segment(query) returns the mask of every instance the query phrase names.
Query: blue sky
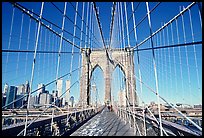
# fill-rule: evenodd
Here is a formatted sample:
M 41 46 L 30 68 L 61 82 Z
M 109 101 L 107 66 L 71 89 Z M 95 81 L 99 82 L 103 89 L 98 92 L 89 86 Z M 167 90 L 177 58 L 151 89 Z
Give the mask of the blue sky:
M 200 43 L 199 45 L 195 45 L 198 67 L 197 66 L 199 78 L 197 78 L 196 71 L 193 46 L 186 47 L 189 61 L 189 65 L 187 67 L 185 47 L 181 47 L 181 56 L 179 56 L 179 48 L 174 48 L 175 55 L 176 67 L 173 58 L 174 56 L 172 47 L 170 50 L 166 49 L 155 50 L 160 94 L 170 102 L 179 102 L 195 104 L 200 104 L 202 100 L 202 46 Z M 2 53 L 2 90 L 5 83 L 12 85 L 19 85 L 28 80 L 30 81 L 33 57 L 33 53 L 19 53 Z M 30 30 L 30 39 L 28 43 L 28 34 L 30 18 L 26 15 L 24 15 L 21 41 L 19 41 L 21 29 L 22 13 L 15 7 L 13 30 L 10 45 L 10 49 L 30 50 L 34 50 L 36 27 L 37 23 L 31 20 Z M 47 83 L 56 78 L 57 53 L 55 54 L 37 54 L 37 60 L 34 74 L 33 91 L 37 88 L 37 83 Z M 191 2 L 164 2 L 159 5 L 151 15 L 152 31 L 154 32 L 179 13 L 179 6 L 188 6 Z M 148 84 L 151 88 L 155 90 L 155 81 L 152 60 L 152 51 L 139 51 L 140 60 L 141 58 L 140 64 L 143 81 Z M 2 49 L 8 49 L 9 37 L 11 24 L 12 12 L 13 8 L 10 3 L 3 3 L 2 8 Z M 111 16 L 111 10 L 112 2 L 96 2 L 97 7 L 99 7 L 99 17 L 102 27 L 103 33 L 105 40 L 109 39 Z M 39 40 L 38 50 L 53 51 L 59 51 L 59 46 L 60 38 L 51 33 L 43 27 L 40 33 Z M 154 45 L 159 46 L 171 44 L 178 44 L 178 40 L 176 34 L 176 26 L 175 21 L 172 23 L 173 31 L 173 37 L 171 37 L 171 29 L 168 25 L 169 37 L 167 37 L 167 29 L 157 35 L 153 39 Z M 62 22 L 62 14 L 50 3 L 47 2 L 44 4 L 43 17 L 57 25 L 61 28 Z M 194 34 L 194 41 L 202 41 L 202 34 L 198 10 L 198 6 L 194 5 L 191 9 L 192 19 Z M 76 7 L 76 2 L 69 3 L 68 1 L 66 14 L 70 19 L 65 19 L 65 30 L 73 34 L 74 27 L 71 21 L 74 21 L 74 9 L 72 6 Z M 104 97 L 104 85 L 103 73 L 98 67 L 94 72 L 93 76 L 95 79 L 99 94 L 100 100 L 103 101 Z M 70 71 L 71 54 L 62 54 L 60 63 L 59 76 L 63 75 Z M 118 74 L 122 75 L 120 69 L 116 67 L 112 80 L 112 92 L 116 100 L 120 87 L 120 83 L 123 83 L 121 78 L 118 78 Z M 146 19 L 137 27 L 138 43 L 139 43 L 149 36 L 148 20 Z M 156 101 L 156 96 L 152 94 L 144 85 L 142 94 L 141 95 L 139 82 L 137 79 L 136 88 L 145 102 Z M 95 48 L 102 47 L 102 42 L 98 27 L 97 26 L 95 16 L 93 15 L 94 30 L 95 38 L 91 47 Z M 189 13 L 187 11 L 184 15 L 186 38 L 187 42 L 192 42 L 189 17 Z M 34 9 L 32 10 L 39 15 L 41 3 L 39 2 L 20 2 L 20 4 L 29 9 Z M 146 6 L 144 2 L 141 2 L 135 14 L 137 24 L 146 14 Z M 78 49 L 74 48 L 73 66 L 72 70 L 78 68 L 79 58 Z M 71 88 L 71 93 L 77 101 L 79 97 L 79 82 Z M 184 43 L 181 16 L 178 19 L 178 24 L 180 43 Z M 62 42 L 62 51 L 66 52 L 71 51 L 72 45 L 64 41 Z M 135 68 L 135 75 L 139 78 L 138 70 L 137 55 L 136 52 L 134 56 Z M 113 28 L 114 42 L 119 38 L 118 26 Z M 135 46 L 136 42 L 134 38 L 134 30 L 130 35 L 130 45 Z M 72 84 L 78 80 L 78 71 L 72 73 Z M 64 7 L 64 3 L 60 2 L 55 2 L 54 4 L 63 11 Z M 131 11 L 131 4 L 129 1 L 127 4 L 128 19 L 130 17 Z M 69 33 L 64 33 L 64 37 L 73 42 L 73 38 Z M 141 48 L 146 48 L 151 46 L 149 41 L 148 41 L 139 47 Z M 133 29 L 132 17 L 128 22 L 129 31 Z M 79 1 L 78 10 L 79 14 L 82 15 L 82 3 Z M 77 15 L 77 26 L 81 29 L 81 18 Z M 179 58 L 181 57 L 183 80 L 181 80 L 181 76 Z M 87 4 L 85 2 L 84 20 L 86 23 Z M 46 88 L 51 91 L 56 87 L 54 83 Z M 124 47 L 124 45 L 116 43 L 113 43 L 112 47 Z M 150 10 L 158 3 L 156 2 L 149 3 Z M 64 79 L 63 91 L 65 91 L 65 80 L 71 78 L 67 75 Z M 188 77 L 188 67 L 190 71 L 190 79 L 191 85 L 189 86 Z M 76 28 L 76 36 L 80 37 L 80 30 Z M 52 26 L 53 29 L 59 33 L 61 33 L 60 29 Z M 79 39 L 75 39 L 75 44 L 80 45 Z M 81 40 L 86 41 L 85 33 Z M 85 25 L 83 28 L 84 33 L 87 31 Z M 200 83 L 200 88 L 198 91 L 198 80 Z M 85 43 L 81 42 L 82 47 L 85 47 Z M 138 3 L 139 2 L 134 2 L 134 8 Z M 180 87 L 183 82 L 184 88 Z M 124 32 L 126 35 L 126 28 L 124 28 Z M 46 24 L 50 24 L 45 21 L 42 21 Z M 127 38 L 124 44 L 127 45 Z M 123 19 L 125 25 L 125 15 Z M 90 21 L 90 15 L 87 20 Z M 176 77 L 174 71 L 176 68 Z M 8 63 L 6 60 L 8 55 Z M 160 35 L 162 36 L 160 40 Z

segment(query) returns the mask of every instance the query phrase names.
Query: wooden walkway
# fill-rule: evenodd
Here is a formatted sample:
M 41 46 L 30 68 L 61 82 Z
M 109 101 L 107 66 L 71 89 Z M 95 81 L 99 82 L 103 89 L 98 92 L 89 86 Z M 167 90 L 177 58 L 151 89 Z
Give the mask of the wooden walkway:
M 103 111 L 95 116 L 83 125 L 73 133 L 72 132 L 71 136 L 134 136 L 133 128 L 130 127 L 128 123 L 126 125 L 124 121 L 123 121 L 113 112 L 108 111 L 108 110 L 106 107 Z

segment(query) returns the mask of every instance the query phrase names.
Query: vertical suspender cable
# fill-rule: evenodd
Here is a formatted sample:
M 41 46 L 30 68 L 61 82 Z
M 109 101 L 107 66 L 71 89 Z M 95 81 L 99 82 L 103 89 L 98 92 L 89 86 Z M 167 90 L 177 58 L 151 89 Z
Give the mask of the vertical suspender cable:
M 134 83 L 132 82 L 134 81 L 133 76 L 133 64 L 131 66 L 131 82 L 133 83 L 133 87 L 130 88 L 132 88 L 131 92 L 132 91 L 133 105 L 133 116 L 134 128 L 134 132 L 136 135 L 135 128 L 136 121 L 135 116 L 135 98 L 133 92 Z M 133 21 L 135 36 L 136 42 L 137 44 L 137 39 L 135 27 L 135 21 L 134 10 L 134 6 L 133 2 L 131 2 L 132 8 L 132 12 L 133 16 L 132 19 L 133 17 Z M 134 56 L 132 57 L 133 52 L 131 50 L 131 59 L 132 59 L 131 63 L 133 63 L 133 61 Z M 127 34 L 129 35 L 129 33 Z M 129 36 L 128 37 L 129 40 Z M 130 48 L 130 45 L 129 46 Z
M 86 21 L 86 31 L 85 44 L 85 50 L 87 48 L 87 44 L 88 34 L 88 15 L 89 5 L 89 1 L 87 4 L 87 8 Z
M 191 86 L 190 73 L 189 65 L 188 54 L 187 47 L 185 44 L 186 61 L 187 65 L 188 77 L 189 88 L 190 94 L 190 104 L 192 104 L 191 90 Z M 184 21 L 183 14 L 181 14 L 182 20 L 183 33 L 184 37 L 184 42 L 186 45 L 186 35 Z
M 122 17 L 122 23 L 123 33 L 123 37 L 124 47 L 123 45 L 124 52 L 123 57 L 124 58 L 125 58 L 124 60 L 124 64 L 126 60 L 126 57 L 125 59 L 126 56 L 124 55 L 125 53 L 125 46 L 124 33 L 124 27 L 123 23 L 124 25 L 123 20 L 123 16 L 120 17 Z M 127 112 L 127 101 L 126 99 L 125 101 L 125 109 Z M 127 91 L 126 93 L 127 89 L 127 85 L 125 91 L 125 100 L 126 98 L 127 96 Z M 121 8 L 121 12 L 123 12 L 122 5 L 122 1 L 120 6 Z M 125 114 L 125 123 L 127 123 L 126 119 L 127 117 Z M 125 81 L 127 81 L 124 76 L 125 82 L 126 84 L 127 82 Z M 122 15 L 122 13 L 120 14 Z
M 121 16 L 122 22 L 121 20 L 122 24 L 122 35 L 123 39 L 122 37 L 123 44 L 123 48 L 125 52 L 125 47 L 124 34 L 124 28 L 123 17 L 122 12 L 123 14 L 122 3 L 121 1 L 120 4 Z M 123 53 L 122 58 L 122 59 L 126 60 L 124 58 L 125 55 Z M 122 62 L 123 62 L 123 61 L 122 60 Z
M 40 35 L 41 33 L 39 43 L 39 48 L 37 49 L 41 50 L 42 44 L 42 34 L 43 30 L 44 29 L 40 28 Z M 39 53 L 38 60 L 39 65 L 36 67 L 38 67 L 37 72 L 38 70 L 38 75 L 36 76 L 40 77 L 40 66 L 39 66 L 41 63 L 40 64 L 41 60 L 40 62 L 41 53 L 40 55 Z
M 43 71 L 43 75 L 42 79 L 43 77 L 43 83 L 44 81 L 45 77 L 44 79 L 45 73 L 44 74 L 45 66 L 45 52 L 43 54 L 43 63 L 42 67 Z M 45 33 L 44 44 L 44 51 L 47 51 L 46 50 L 46 46 L 47 38 L 46 37 L 47 33 L 47 29 L 45 29 Z
M 28 48 L 30 40 L 30 34 L 31 22 L 31 18 L 30 16 L 29 21 L 28 33 L 27 44 L 27 50 L 29 49 Z M 27 61 L 28 56 L 28 52 L 27 51 L 26 55 L 25 69 L 25 75 L 26 75 Z
M 51 32 L 49 30 L 48 34 L 49 32 L 48 38 L 49 36 L 48 43 L 48 51 L 50 51 L 50 45 L 51 47 L 50 40 L 51 39 L 50 36 L 51 38 L 50 34 Z M 50 71 L 50 67 L 49 63 L 51 63 L 49 61 L 50 57 L 50 53 L 48 53 L 48 71 L 47 72 L 49 76 Z
M 30 85 L 30 92 L 29 91 L 28 97 L 27 108 L 26 119 L 24 132 L 24 136 L 26 136 L 27 123 L 28 119 L 28 113 L 30 101 L 31 92 L 30 94 L 31 91 L 32 93 L 32 86 L 34 75 L 35 64 L 37 49 L 38 45 L 38 41 L 39 35 L 41 24 L 42 15 L 44 4 L 44 2 L 42 2 L 41 7 L 40 16 L 38 24 L 37 37 L 36 38 L 35 49 L 33 61 L 32 68 L 31 78 Z
M 183 93 L 182 94 L 182 100 L 185 100 L 183 99 L 184 95 L 184 92 L 183 79 L 182 64 L 181 54 L 180 49 L 180 47 L 178 47 L 179 51 L 179 56 L 180 70 L 181 77 L 182 89 Z M 178 45 L 180 42 L 178 29 L 178 23 L 176 18 L 176 28 L 178 41 Z
M 176 86 L 176 92 L 178 92 L 177 78 L 176 64 L 175 55 L 175 49 L 173 46 L 173 53 L 174 67 L 175 80 Z M 172 45 L 174 45 L 174 38 L 173 33 L 172 22 L 171 24 L 171 29 L 172 41 Z
M 136 28 L 137 30 L 136 25 L 135 17 L 134 10 L 134 6 L 133 2 L 131 2 L 132 6 L 133 18 L 133 20 L 134 34 L 136 42 L 135 46 L 136 45 L 137 45 L 138 38 L 137 37 L 137 32 Z M 139 77 L 142 82 L 142 76 L 140 70 L 140 64 L 139 55 L 138 46 L 137 49 L 137 55 L 138 65 Z M 144 136 L 146 136 L 146 125 L 145 121 L 144 110 L 143 111 L 143 120 L 144 132 Z M 140 81 L 140 89 L 142 95 L 142 84 Z M 145 104 L 142 105 L 145 106 Z
M 202 30 L 202 8 L 200 2 L 197 2 L 198 7 L 199 11 L 199 16 L 201 28 Z
M 74 32 L 73 36 L 74 34 L 73 38 L 72 53 L 71 57 L 71 61 L 70 65 L 71 63 L 70 72 L 70 76 L 69 74 L 70 78 L 70 83 L 72 79 L 72 73 L 73 63 L 74 49 L 75 42 L 76 32 L 77 19 L 78 7 L 78 2 L 76 2 L 76 10 L 75 14 L 74 27 Z M 67 113 L 67 124 L 68 122 L 69 111 Z M 76 115 L 76 109 L 75 111 L 75 117 Z M 69 110 L 69 106 L 68 105 L 68 110 Z M 70 92 L 70 91 L 71 90 L 67 91 Z
M 62 40 L 64 29 L 64 25 L 66 14 L 66 10 L 67 2 L 65 2 L 64 9 L 63 17 L 62 24 L 61 32 L 60 39 L 60 45 L 58 55 L 57 67 L 56 74 L 56 88 L 57 90 L 58 76 L 59 69 L 60 63 L 60 59 L 62 44 Z M 54 113 L 54 107 L 52 111 L 51 127 L 51 133 L 52 131 L 53 127 L 53 123 L 54 119 L 53 121 Z M 55 96 L 54 98 L 54 104 L 55 102 Z
M 11 22 L 10 32 L 9 36 L 8 49 L 9 50 L 10 49 L 11 41 L 11 37 L 13 29 L 13 23 L 15 11 L 15 7 L 13 7 L 12 17 Z M 6 63 L 5 71 L 7 71 L 7 67 L 8 63 L 9 52 L 7 52 L 7 56 Z
M 194 53 L 195 64 L 196 68 L 196 72 L 198 85 L 198 90 L 200 93 L 200 85 L 198 71 L 198 67 L 197 63 L 198 65 L 197 61 L 196 50 L 195 45 L 193 45 Z M 193 43 L 194 41 L 194 34 L 192 22 L 191 13 L 190 9 L 188 9 L 189 11 L 190 25 L 191 32 L 192 38 Z
M 156 92 L 158 104 L 159 119 L 160 125 L 160 135 L 163 136 L 162 128 L 162 124 L 161 120 L 162 122 L 161 118 L 160 105 L 159 93 L 158 88 L 158 86 L 157 73 L 155 59 L 155 55 L 154 50 L 152 37 L 151 38 L 152 51 L 153 57 L 154 70 L 155 74 L 156 88 Z M 150 35 L 152 36 L 151 22 L 149 10 L 148 2 L 146 2 L 147 11 L 148 15 L 148 19 L 150 31 Z
M 126 19 L 126 23 L 127 35 L 128 39 L 127 37 L 128 43 L 128 47 L 130 47 L 129 34 L 128 21 L 127 17 L 128 19 L 127 15 L 126 2 L 124 2 L 125 11 Z
M 89 19 L 90 17 L 89 22 L 90 20 L 89 25 L 89 33 L 88 38 L 89 36 L 88 41 L 88 47 L 91 48 L 91 31 L 92 17 L 92 5 L 93 5 L 91 1 L 90 8 L 90 15 Z
M 165 83 L 166 89 L 165 91 L 166 97 L 170 97 L 168 95 L 168 88 L 167 87 L 168 85 L 167 80 L 168 82 L 167 71 L 168 73 L 167 69 L 168 71 L 167 67 L 169 66 L 166 65 L 167 61 L 166 49 L 164 49 L 164 70 L 165 68 L 164 72 L 165 70 L 165 74 L 166 80 L 165 81 L 166 85 Z M 165 32 L 164 28 L 162 32 L 163 34 L 163 45 L 164 47 L 166 45 L 165 36 L 164 30 Z M 165 23 L 164 22 L 164 24 L 165 24 Z
M 171 70 L 171 66 L 170 53 L 170 48 L 168 48 L 168 53 L 169 59 L 168 63 L 169 61 L 169 66 L 170 76 L 173 76 L 170 74 L 172 73 Z M 168 26 L 166 27 L 167 31 L 167 45 L 170 45 L 169 39 L 169 35 Z M 171 86 L 170 90 L 174 89 L 173 88 L 172 83 L 172 78 L 171 77 L 169 78 L 170 80 Z M 171 96 L 171 91 L 169 91 L 169 96 L 172 102 L 174 102 L 172 100 L 173 98 Z
M 82 41 L 83 35 L 82 36 L 83 29 L 84 15 L 84 4 L 85 4 L 83 1 L 82 13 L 82 17 L 81 28 L 80 39 L 81 41 L 80 42 L 80 51 L 81 49 L 82 47 L 82 43 L 83 39 Z M 79 64 L 78 69 L 80 65 L 80 63 L 81 59 L 80 61 L 81 55 L 81 50 L 80 52 L 79 57 Z M 82 111 L 84 107 L 84 104 L 83 106 L 84 101 L 82 98 Z M 80 71 L 81 71 L 79 68 L 79 81 L 80 79 L 80 74 L 81 76 Z M 82 97 L 83 97 L 83 93 L 82 92 Z
M 22 36 L 22 32 L 24 19 L 24 13 L 22 13 L 21 27 L 20 32 L 19 45 L 18 49 L 20 50 L 21 46 Z M 18 71 L 19 61 L 20 52 L 18 52 L 17 62 L 16 75 L 17 76 L 18 75 Z
M 118 14 L 119 20 L 118 18 L 119 22 L 119 26 L 120 34 L 119 32 L 120 36 L 120 41 L 121 55 L 123 51 L 122 50 L 122 33 L 121 29 L 122 31 L 121 24 L 121 18 L 120 14 L 121 16 L 120 12 L 121 14 L 120 10 L 120 6 L 119 8 L 120 4 L 121 3 L 117 2 L 117 6 L 118 12 L 119 16 Z M 121 117 L 121 104 L 119 107 L 119 117 Z M 121 83 L 121 87 L 122 85 L 122 76 L 120 76 Z M 123 55 L 122 58 L 121 62 L 123 63 Z M 120 90 L 122 90 L 122 87 L 121 88 Z M 123 91 L 119 91 L 121 92 Z

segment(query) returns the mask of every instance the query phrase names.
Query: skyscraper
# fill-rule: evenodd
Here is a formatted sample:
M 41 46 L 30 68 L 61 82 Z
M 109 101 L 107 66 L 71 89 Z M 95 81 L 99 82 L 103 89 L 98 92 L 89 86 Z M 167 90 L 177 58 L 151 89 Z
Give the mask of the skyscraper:
M 10 104 L 11 102 L 15 100 L 17 91 L 17 87 L 13 86 L 10 86 L 9 90 L 6 95 L 6 105 Z M 14 108 L 14 103 L 13 103 L 10 105 L 6 107 L 10 109 Z
M 66 89 L 65 100 L 65 104 L 66 102 L 69 103 L 69 99 L 70 87 L 70 80 L 66 80 Z M 68 89 L 69 89 L 69 90 L 68 91 Z
M 3 94 L 6 94 L 8 92 L 9 86 L 6 82 L 4 86 Z
M 6 103 L 6 94 L 8 93 L 9 87 L 7 83 L 5 83 L 4 88 L 2 95 L 2 105 L 3 107 Z
M 17 95 L 24 94 L 25 94 L 25 86 L 26 85 L 22 84 L 18 86 L 17 87 Z
M 41 94 L 39 93 L 44 93 L 45 91 L 45 85 L 41 83 L 39 84 L 38 85 L 38 89 L 40 90 L 37 91 L 37 95 Z M 42 89 L 39 89 L 40 88 Z
M 74 97 L 72 96 L 70 98 L 70 102 L 72 108 L 74 105 Z
M 26 81 L 25 90 L 25 92 L 26 94 L 30 92 L 30 90 L 29 81 Z
M 29 81 L 26 81 L 25 88 L 25 94 L 29 94 L 30 92 L 30 90 Z M 25 104 L 27 102 L 28 98 L 28 96 L 26 96 L 23 101 Z
M 60 79 L 58 80 L 57 81 L 57 86 L 58 96 L 59 98 L 62 94 L 62 89 L 63 81 L 64 80 Z

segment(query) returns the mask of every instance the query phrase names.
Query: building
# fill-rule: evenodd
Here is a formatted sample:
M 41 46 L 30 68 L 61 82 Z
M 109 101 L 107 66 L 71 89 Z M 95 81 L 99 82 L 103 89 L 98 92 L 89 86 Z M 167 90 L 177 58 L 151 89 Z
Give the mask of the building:
M 4 86 L 3 94 L 6 94 L 9 90 L 9 86 L 6 82 Z
M 41 83 L 39 84 L 38 85 L 38 89 L 37 93 L 38 97 L 41 93 L 45 93 L 45 85 Z
M 202 105 L 200 104 L 196 105 L 194 105 L 194 108 L 202 108 Z
M 58 80 L 57 81 L 57 86 L 58 96 L 59 98 L 62 94 L 62 91 L 63 81 L 64 80 L 60 79 Z
M 6 95 L 4 93 L 2 96 L 2 107 L 5 106 L 6 102 Z
M 41 92 L 40 97 L 39 103 L 40 105 L 51 104 L 52 100 L 52 95 L 48 93 L 42 93 Z
M 40 94 L 45 93 L 45 85 L 41 83 L 39 84 L 38 85 L 37 96 L 36 94 L 37 98 L 36 104 L 40 104 L 39 101 L 40 103 L 39 99 L 40 101 Z
M 74 105 L 74 97 L 72 95 L 70 98 L 70 104 L 72 108 Z
M 18 88 L 17 91 L 17 95 L 19 95 L 23 93 L 25 93 L 25 86 L 26 85 L 22 84 L 16 87 Z
M 30 88 L 29 81 L 26 81 L 25 88 L 25 93 L 23 94 L 27 94 L 30 93 Z M 24 99 L 24 103 L 26 103 L 28 99 L 28 97 L 27 95 Z
M 69 103 L 69 99 L 70 89 L 70 80 L 66 80 L 66 89 L 65 100 L 65 104 L 68 104 Z
M 125 93 L 126 95 L 125 91 L 119 91 L 118 96 L 118 105 L 121 107 L 126 107 L 126 102 Z
M 30 92 L 30 90 L 29 81 L 26 81 L 25 88 L 25 92 L 26 94 Z
M 33 108 L 36 103 L 38 97 L 36 96 L 38 95 L 31 95 L 30 97 L 29 108 Z
M 14 108 L 19 108 L 23 106 L 24 102 L 24 98 L 21 99 L 15 102 L 14 106 L 16 107 Z M 18 99 L 24 96 L 23 92 L 22 94 L 17 94 L 15 99 Z M 17 91 L 17 93 L 18 93 L 18 92 Z
M 8 93 L 9 89 L 9 85 L 6 83 L 5 82 L 4 89 L 2 95 L 2 107 L 5 106 L 6 102 L 6 94 Z
M 6 105 L 10 104 L 11 102 L 15 100 L 17 91 L 17 87 L 13 86 L 11 86 L 10 85 L 9 90 L 6 95 Z M 16 108 L 14 106 L 14 103 L 13 103 L 5 108 L 10 109 Z

